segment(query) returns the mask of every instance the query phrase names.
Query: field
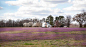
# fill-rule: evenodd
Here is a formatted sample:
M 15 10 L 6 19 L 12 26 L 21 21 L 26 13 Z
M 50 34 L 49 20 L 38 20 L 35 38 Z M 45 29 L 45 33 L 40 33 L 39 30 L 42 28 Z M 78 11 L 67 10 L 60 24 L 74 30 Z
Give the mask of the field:
M 86 47 L 86 28 L 40 28 L 42 27 L 38 28 L 33 27 L 35 28 L 23 27 L 18 27 L 14 28 L 0 28 L 0 47 Z

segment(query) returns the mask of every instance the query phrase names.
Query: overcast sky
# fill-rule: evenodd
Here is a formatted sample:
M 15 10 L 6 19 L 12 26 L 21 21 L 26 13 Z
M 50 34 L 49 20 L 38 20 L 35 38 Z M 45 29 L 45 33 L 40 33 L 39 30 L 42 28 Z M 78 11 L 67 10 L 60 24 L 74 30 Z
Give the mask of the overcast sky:
M 6 19 L 4 20 L 11 19 L 15 20 L 18 19 L 22 19 L 31 18 L 35 18 L 35 17 L 40 19 L 44 17 L 45 18 L 50 15 L 52 15 L 54 17 L 62 15 L 66 17 L 67 15 L 71 15 L 72 17 L 78 13 L 81 13 L 82 10 L 86 10 L 86 0 L 0 0 L 0 19 Z

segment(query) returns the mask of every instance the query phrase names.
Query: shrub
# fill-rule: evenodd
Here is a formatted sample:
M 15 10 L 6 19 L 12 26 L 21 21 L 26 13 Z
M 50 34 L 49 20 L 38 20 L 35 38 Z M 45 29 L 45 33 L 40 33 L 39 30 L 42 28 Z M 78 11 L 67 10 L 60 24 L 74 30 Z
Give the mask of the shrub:
M 31 43 L 30 43 L 26 43 L 23 45 L 35 45 Z
M 86 24 L 84 24 L 84 27 L 86 27 Z

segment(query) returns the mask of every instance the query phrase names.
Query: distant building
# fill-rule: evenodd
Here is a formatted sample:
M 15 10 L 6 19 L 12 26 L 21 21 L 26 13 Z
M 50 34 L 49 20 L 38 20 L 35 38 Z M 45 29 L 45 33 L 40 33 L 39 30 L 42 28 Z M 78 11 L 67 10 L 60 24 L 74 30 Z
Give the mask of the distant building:
M 26 27 L 51 27 L 51 25 L 50 24 L 45 22 L 45 18 L 43 18 L 43 19 L 39 21 L 38 19 L 33 19 L 33 21 L 28 23 L 24 23 L 23 26 Z
M 26 27 L 31 27 L 33 24 L 33 22 L 28 22 L 30 23 L 23 23 L 23 26 Z
M 70 28 L 79 28 L 79 25 L 77 24 L 70 24 Z
M 38 22 L 36 23 L 35 23 L 31 26 L 34 27 L 41 27 L 42 23 Z
M 42 25 L 42 27 L 50 28 L 51 26 L 51 25 L 45 22 L 43 22 Z
M 26 27 L 48 27 L 46 28 L 51 27 L 51 25 L 45 22 L 41 22 L 43 23 L 39 22 L 33 23 L 34 22 L 30 22 L 28 23 L 24 23 L 23 26 Z

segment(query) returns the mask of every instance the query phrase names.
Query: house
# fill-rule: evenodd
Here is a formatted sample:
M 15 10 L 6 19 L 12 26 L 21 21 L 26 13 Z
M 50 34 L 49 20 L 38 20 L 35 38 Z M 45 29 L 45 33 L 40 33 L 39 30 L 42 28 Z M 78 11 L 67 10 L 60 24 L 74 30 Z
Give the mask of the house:
M 42 27 L 50 28 L 51 26 L 51 25 L 45 22 L 42 22 Z
M 32 27 L 33 23 L 34 22 L 30 22 L 28 23 L 23 23 L 23 26 L 26 27 Z
M 29 27 L 32 27 L 33 23 L 34 22 L 29 22 L 28 26 L 29 24 Z
M 34 27 L 41 27 L 42 23 L 38 22 L 36 23 L 35 23 L 31 26 Z
M 22 25 L 25 27 L 51 27 L 51 25 L 50 24 L 45 22 L 45 19 L 43 19 L 39 21 L 36 19 L 31 22 L 27 23 L 25 23 Z
M 25 23 L 27 22 L 23 23 L 24 28 L 25 27 L 29 27 L 29 23 Z

